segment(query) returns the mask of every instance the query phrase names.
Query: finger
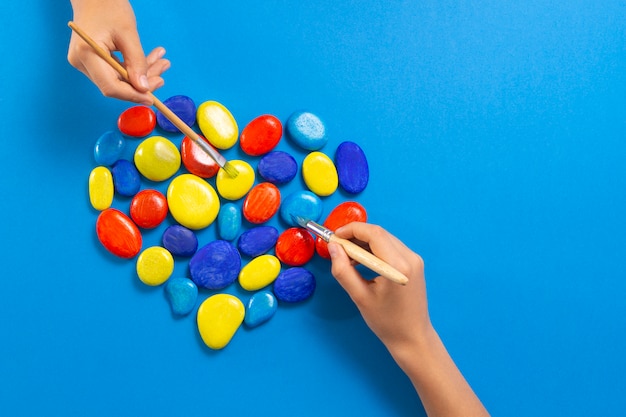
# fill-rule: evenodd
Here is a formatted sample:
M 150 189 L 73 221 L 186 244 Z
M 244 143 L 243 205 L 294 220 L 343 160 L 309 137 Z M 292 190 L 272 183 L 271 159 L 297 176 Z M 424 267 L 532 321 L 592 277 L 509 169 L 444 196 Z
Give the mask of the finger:
M 140 42 L 138 35 L 134 33 L 125 33 L 125 35 L 115 39 L 115 43 L 122 54 L 126 68 L 128 72 L 129 79 L 132 86 L 140 92 L 144 93 L 150 90 L 150 86 L 147 75 L 148 65 L 147 60 Z
M 332 263 L 331 270 L 332 274 L 357 305 L 363 300 L 367 293 L 368 289 L 367 281 L 364 280 L 354 267 L 350 259 L 340 245 L 332 242 L 328 244 L 328 248 Z
M 162 47 L 156 47 L 158 48 L 154 48 L 146 58 L 146 60 L 148 67 L 152 66 L 153 65 L 164 57 L 166 50 Z

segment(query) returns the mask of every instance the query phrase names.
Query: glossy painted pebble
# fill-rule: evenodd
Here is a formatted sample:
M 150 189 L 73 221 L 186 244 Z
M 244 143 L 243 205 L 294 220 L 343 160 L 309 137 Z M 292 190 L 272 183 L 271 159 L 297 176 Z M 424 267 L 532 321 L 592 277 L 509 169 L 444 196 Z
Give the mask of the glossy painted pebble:
M 121 159 L 115 162 L 111 168 L 115 191 L 119 194 L 126 197 L 131 197 L 139 191 L 141 184 L 141 178 L 139 172 L 133 164 L 129 160 Z
M 321 149 L 328 141 L 325 124 L 318 116 L 312 113 L 304 111 L 299 111 L 293 113 L 288 119 L 286 125 L 286 132 L 288 136 L 297 145 L 304 149 L 313 151 Z
M 273 291 L 278 300 L 289 303 L 301 302 L 307 299 L 313 295 L 316 285 L 316 281 L 314 275 L 309 271 L 301 267 L 293 267 L 280 273 L 274 283 Z
M 259 224 L 266 222 L 277 212 L 280 206 L 281 196 L 279 189 L 273 184 L 268 182 L 264 182 L 253 187 L 247 195 L 243 203 L 243 215 L 250 223 Z
M 353 194 L 359 193 L 365 189 L 369 180 L 369 166 L 365 154 L 359 145 L 353 142 L 346 141 L 340 144 L 337 149 L 335 155 L 335 163 L 338 175 L 339 185 L 347 192 Z
M 307 155 L 303 161 L 302 166 L 302 173 L 305 183 L 310 190 L 319 196 L 328 196 L 335 192 L 338 186 L 338 174 L 333 162 L 328 156 L 323 153 L 315 151 Z
M 189 126 L 192 126 L 196 120 L 196 106 L 192 99 L 184 95 L 175 95 L 165 100 L 163 104 L 167 107 L 181 119 L 185 123 Z M 180 132 L 176 126 L 166 118 L 164 114 L 157 110 L 156 119 L 160 128 L 168 132 L 176 133 Z
M 230 149 L 237 141 L 239 133 L 237 124 L 234 118 L 228 109 L 220 103 L 213 101 L 207 101 L 198 106 L 197 113 L 197 122 L 205 138 L 214 146 L 219 149 Z
M 96 222 L 96 228 L 97 236 L 102 245 L 110 252 L 115 255 L 122 258 L 132 258 L 140 252 L 142 245 L 142 236 L 137 226 L 133 223 L 131 219 L 119 210 L 112 208 L 108 208 L 100 213 Z
M 90 203 L 94 209 L 101 211 L 110 207 L 113 201 L 114 195 L 114 187 L 112 174 L 109 169 L 103 166 L 100 166 L 93 169 L 90 174 L 88 184 Z
M 117 124 L 120 131 L 125 135 L 133 137 L 143 137 L 149 135 L 155 128 L 157 121 L 155 112 L 151 108 L 140 105 L 131 107 L 120 114 Z
M 309 191 L 296 191 L 284 198 L 280 210 L 280 215 L 284 222 L 291 226 L 297 226 L 297 223 L 294 221 L 293 216 L 300 216 L 315 221 L 319 220 L 322 213 L 322 203 L 319 197 L 315 194 Z
M 150 180 L 155 181 L 163 181 L 168 179 L 176 173 L 180 167 L 181 163 L 181 157 L 178 148 L 171 141 L 164 137 L 160 136 L 153 136 L 144 140 L 136 149 L 134 156 L 134 161 L 136 166 L 140 173 Z
M 167 249 L 159 246 L 153 246 L 144 250 L 138 257 L 136 265 L 136 271 L 139 278 L 144 284 L 151 286 L 157 286 L 162 284 L 169 279 L 174 269 L 174 262 L 173 257 Z
M 217 175 L 216 181 L 216 185 L 219 195 L 228 200 L 237 200 L 245 196 L 252 187 L 255 180 L 255 175 L 254 170 L 248 162 L 241 160 L 233 160 L 228 162 L 238 171 L 238 175 L 234 178 L 230 177 L 225 170 L 220 169 Z
M 234 203 L 225 203 L 222 207 L 218 215 L 217 222 L 218 232 L 221 239 L 231 241 L 235 239 L 238 235 L 242 224 L 241 211 Z
M 173 314 L 180 315 L 187 315 L 192 311 L 196 304 L 198 293 L 198 289 L 195 283 L 190 279 L 182 277 L 175 277 L 168 280 L 165 287 L 165 294 L 171 308 Z
M 367 222 L 367 213 L 364 207 L 357 202 L 352 201 L 348 201 L 340 204 L 331 211 L 323 224 L 324 226 L 333 231 L 337 230 L 340 227 L 352 222 Z M 330 259 L 326 242 L 322 239 L 318 237 L 315 244 L 317 253 L 323 258 Z
M 186 257 L 191 257 L 196 252 L 198 245 L 198 240 L 196 235 L 192 230 L 180 225 L 171 225 L 163 232 L 162 241 L 163 246 L 175 256 Z
M 269 254 L 265 254 L 252 259 L 249 263 L 242 268 L 239 274 L 239 283 L 243 289 L 250 291 L 255 291 L 265 287 L 272 283 L 277 277 L 281 269 L 281 265 L 278 258 Z
M 101 165 L 110 166 L 122 157 L 123 151 L 125 147 L 125 140 L 119 132 L 113 131 L 108 131 L 98 138 L 94 147 L 94 157 L 97 164 Z
M 225 288 L 236 280 L 239 274 L 241 267 L 241 258 L 236 248 L 229 242 L 222 240 L 217 240 L 209 243 L 197 251 L 188 264 L 192 280 L 200 287 L 215 290 Z
M 182 174 L 173 179 L 170 183 L 167 190 L 167 200 L 170 212 L 177 222 L 186 227 L 195 230 L 201 229 L 210 225 L 216 218 L 220 208 L 220 203 L 219 198 L 213 187 L 205 180 L 192 174 Z
M 210 156 L 203 150 L 192 140 L 188 137 L 185 137 L 181 143 L 181 156 L 183 164 L 189 172 L 203 178 L 211 178 L 216 175 L 220 167 L 211 156 Z M 207 146 L 213 147 L 207 141 Z
M 271 226 L 257 226 L 246 231 L 240 235 L 237 244 L 239 251 L 243 254 L 250 257 L 255 257 L 263 254 L 269 251 L 276 243 L 279 233 L 275 227 Z
M 164 221 L 168 213 L 168 207 L 166 198 L 159 190 L 147 189 L 141 191 L 134 196 L 130 205 L 130 215 L 132 219 L 139 227 L 148 229 L 156 227 Z
M 292 180 L 296 176 L 298 168 L 297 162 L 292 156 L 285 152 L 281 151 L 273 151 L 263 156 L 259 162 L 257 168 L 260 175 L 263 178 L 267 181 L 278 185 L 287 183 Z
M 244 322 L 248 327 L 254 328 L 268 321 L 276 312 L 278 307 L 276 298 L 272 292 L 266 290 L 264 291 L 260 291 L 252 295 L 247 304 L 245 313 Z
M 313 256 L 315 252 L 315 241 L 311 234 L 306 230 L 300 227 L 293 227 L 284 231 L 278 238 L 275 249 L 276 255 L 281 262 L 290 266 L 301 266 L 307 263 Z
M 235 296 L 228 294 L 216 294 L 206 299 L 200 306 L 197 313 L 197 324 L 200 335 L 204 343 L 210 348 L 216 350 L 224 348 L 231 340 L 242 323 L 245 315 L 245 308 L 242 302 Z
M 247 155 L 258 156 L 265 154 L 275 148 L 282 136 L 282 125 L 279 119 L 271 115 L 262 115 L 252 120 L 242 131 L 240 137 L 240 147 Z

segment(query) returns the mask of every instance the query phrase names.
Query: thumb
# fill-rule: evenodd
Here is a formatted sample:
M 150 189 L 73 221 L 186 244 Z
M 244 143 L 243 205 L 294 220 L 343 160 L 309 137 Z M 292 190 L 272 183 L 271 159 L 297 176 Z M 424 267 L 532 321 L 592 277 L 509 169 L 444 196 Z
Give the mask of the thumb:
M 358 304 L 358 300 L 363 299 L 367 290 L 367 281 L 365 281 L 353 266 L 349 257 L 340 245 L 333 242 L 328 242 L 328 249 L 331 259 L 332 264 L 331 269 L 332 274 L 343 288 L 349 294 L 353 301 Z
M 116 43 L 124 59 L 124 63 L 128 72 L 129 80 L 132 86 L 139 91 L 144 92 L 149 91 L 150 87 L 147 75 L 148 64 L 142 47 L 138 35 L 128 35 L 128 37 L 122 37 L 122 39 L 118 39 Z

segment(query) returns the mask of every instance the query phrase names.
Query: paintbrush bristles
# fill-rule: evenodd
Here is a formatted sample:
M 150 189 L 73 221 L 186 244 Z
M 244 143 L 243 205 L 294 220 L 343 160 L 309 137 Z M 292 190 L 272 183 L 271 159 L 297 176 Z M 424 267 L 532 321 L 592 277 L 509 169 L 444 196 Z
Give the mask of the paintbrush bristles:
M 228 162 L 226 162 L 222 167 L 231 178 L 236 178 L 238 175 L 238 170 L 232 165 Z

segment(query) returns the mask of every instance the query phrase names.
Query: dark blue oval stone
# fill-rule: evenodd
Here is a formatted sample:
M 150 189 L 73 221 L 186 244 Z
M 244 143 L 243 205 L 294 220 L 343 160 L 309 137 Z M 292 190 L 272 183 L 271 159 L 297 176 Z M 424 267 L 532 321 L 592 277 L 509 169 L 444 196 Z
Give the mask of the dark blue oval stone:
M 340 144 L 337 149 L 335 156 L 335 164 L 337 171 L 339 180 L 339 184 L 347 193 L 356 194 L 364 190 L 368 184 L 369 176 L 369 166 L 364 152 L 356 143 L 347 141 Z
M 274 184 L 284 184 L 292 180 L 297 175 L 298 165 L 295 159 L 288 153 L 281 151 L 274 151 L 268 153 L 259 160 L 258 167 L 258 172 L 265 180 Z
M 259 226 L 248 230 L 240 235 L 238 242 L 238 248 L 241 253 L 250 257 L 255 257 L 263 254 L 270 250 L 276 243 L 279 235 L 279 233 L 277 229 L 271 226 Z
M 238 251 L 233 245 L 226 241 L 221 240 L 217 240 L 209 243 L 197 251 L 190 261 L 189 266 L 191 278 L 199 287 L 215 290 L 225 288 L 236 280 L 239 274 L 241 267 L 241 258 Z
M 162 103 L 165 105 L 177 115 L 188 125 L 191 126 L 196 122 L 196 105 L 190 97 L 182 95 L 176 95 L 167 99 Z M 157 123 L 160 128 L 168 132 L 179 133 L 179 129 L 170 122 L 158 109 L 156 113 Z
M 198 243 L 196 235 L 192 230 L 180 225 L 171 225 L 164 232 L 162 238 L 163 247 L 169 251 L 173 255 L 183 257 L 189 257 L 194 255 L 197 249 Z
M 275 295 L 278 300 L 289 303 L 293 303 L 303 301 L 312 296 L 316 286 L 316 281 L 314 275 L 309 271 L 301 267 L 294 267 L 281 272 L 275 281 L 273 289 Z
M 135 195 L 139 191 L 141 183 L 141 177 L 139 172 L 133 163 L 125 159 L 121 159 L 114 163 L 111 169 L 114 184 L 114 188 L 116 192 L 123 196 L 130 197 Z

